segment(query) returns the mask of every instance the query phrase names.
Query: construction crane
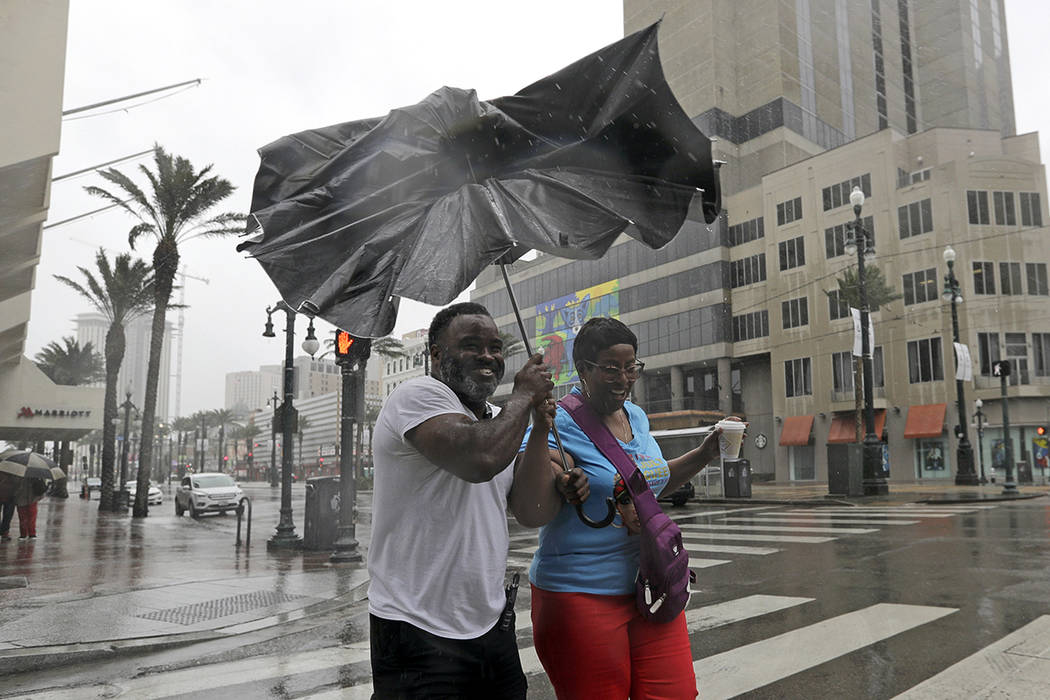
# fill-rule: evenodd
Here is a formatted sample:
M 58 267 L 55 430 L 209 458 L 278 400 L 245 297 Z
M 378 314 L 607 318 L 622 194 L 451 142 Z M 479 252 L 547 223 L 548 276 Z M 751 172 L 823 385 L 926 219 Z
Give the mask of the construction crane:
M 181 417 L 181 395 L 183 356 L 183 347 L 185 324 L 185 290 L 187 278 L 202 282 L 207 285 L 211 283 L 209 279 L 188 274 L 184 265 L 178 273 L 180 280 L 180 290 L 179 313 L 177 330 L 178 338 L 175 379 L 175 402 L 174 417 Z

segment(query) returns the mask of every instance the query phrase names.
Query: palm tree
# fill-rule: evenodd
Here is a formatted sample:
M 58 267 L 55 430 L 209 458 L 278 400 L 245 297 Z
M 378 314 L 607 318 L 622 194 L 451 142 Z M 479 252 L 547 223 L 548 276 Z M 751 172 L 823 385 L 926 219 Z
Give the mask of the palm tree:
M 91 383 L 105 377 L 103 361 L 89 341 L 82 348 L 78 341 L 71 336 L 61 338 L 64 346 L 54 340 L 37 353 L 35 363 L 56 385 L 79 385 Z
M 503 331 L 499 331 L 499 336 L 503 344 L 503 357 L 506 359 L 525 350 L 525 345 L 521 338 L 514 334 Z
M 238 432 L 239 437 L 245 441 L 247 460 L 247 471 L 250 479 L 253 475 L 252 473 L 254 464 L 254 440 L 263 430 L 254 423 L 254 417 L 250 417 L 247 425 L 240 426 Z
M 101 485 L 100 511 L 109 511 L 115 508 L 114 488 L 116 479 L 115 428 L 114 421 L 117 417 L 117 380 L 126 349 L 125 324 L 150 310 L 153 304 L 153 274 L 148 264 L 125 253 L 116 256 L 112 266 L 101 248 L 96 254 L 95 262 L 98 276 L 84 267 L 77 267 L 84 279 L 84 284 L 63 276 L 55 276 L 57 280 L 76 291 L 91 303 L 109 322 L 105 343 L 105 390 L 103 420 Z
M 223 459 L 225 455 L 225 426 L 233 421 L 234 417 L 234 412 L 229 409 L 215 409 L 210 412 L 212 426 L 219 426 L 219 440 L 217 454 L 218 463 L 217 470 L 221 472 L 225 465 Z
M 157 144 L 154 148 L 155 171 L 142 164 L 139 169 L 149 183 L 148 193 L 139 187 L 131 178 L 114 168 L 99 171 L 99 175 L 116 188 L 116 194 L 96 186 L 87 186 L 86 191 L 124 209 L 140 221 L 129 231 L 129 243 L 133 248 L 139 236 L 148 235 L 157 240 L 152 259 L 155 274 L 154 303 L 146 386 L 142 412 L 142 428 L 138 482 L 141 486 L 146 480 L 152 464 L 152 448 L 161 357 L 167 311 L 179 263 L 179 244 L 198 237 L 222 237 L 242 232 L 244 216 L 228 212 L 209 218 L 208 213 L 214 206 L 231 195 L 235 188 L 230 182 L 217 176 L 210 176 L 211 164 L 196 172 L 188 159 L 169 154 Z M 135 518 L 148 515 L 147 491 L 139 489 L 133 511 Z
M 200 441 L 195 444 L 195 451 L 194 468 L 197 473 L 205 472 L 206 458 L 206 452 L 203 441 L 207 439 L 208 430 L 212 424 L 212 415 L 210 411 L 197 411 L 189 417 L 194 427 L 193 429 L 196 439 Z
M 902 297 L 888 283 L 881 270 L 873 265 L 866 265 L 865 270 L 865 289 L 870 312 L 878 311 L 880 307 Z M 838 286 L 837 293 L 841 304 L 852 308 L 861 308 L 862 304 L 858 271 L 856 267 L 847 267 L 836 281 Z M 854 368 L 855 421 L 857 441 L 862 442 L 864 433 L 862 412 L 863 406 L 862 384 L 863 358 L 855 357 Z M 826 294 L 830 297 L 835 293 L 825 289 Z

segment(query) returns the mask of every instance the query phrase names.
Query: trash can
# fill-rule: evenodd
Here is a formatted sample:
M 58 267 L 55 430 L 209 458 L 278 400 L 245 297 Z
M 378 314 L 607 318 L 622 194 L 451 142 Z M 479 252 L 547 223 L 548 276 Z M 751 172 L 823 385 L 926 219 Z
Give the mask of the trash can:
M 306 488 L 306 499 L 303 534 L 303 548 L 311 550 L 319 550 L 332 549 L 337 538 L 340 506 L 340 480 L 338 476 L 323 476 L 307 479 Z
M 828 491 L 830 495 L 850 497 L 863 496 L 863 445 L 855 443 L 850 444 L 828 445 Z
M 727 459 L 722 462 L 724 497 L 729 498 L 751 498 L 751 484 L 752 478 L 749 459 Z

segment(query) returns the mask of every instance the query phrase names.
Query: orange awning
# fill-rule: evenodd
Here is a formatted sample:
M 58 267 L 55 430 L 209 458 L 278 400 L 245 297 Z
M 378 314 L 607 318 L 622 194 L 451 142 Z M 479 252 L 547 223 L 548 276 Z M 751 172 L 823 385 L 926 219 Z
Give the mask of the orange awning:
M 943 432 L 946 409 L 946 403 L 937 403 L 939 404 L 915 405 L 909 407 L 904 432 L 904 438 L 908 439 L 936 437 L 941 436 Z
M 793 416 L 785 418 L 780 440 L 780 446 L 800 446 L 809 444 L 814 415 L 804 415 L 802 416 Z
M 827 443 L 845 443 L 856 442 L 855 412 L 835 414 L 829 432 Z M 886 419 L 886 409 L 874 409 L 875 425 L 875 434 L 881 441 Z

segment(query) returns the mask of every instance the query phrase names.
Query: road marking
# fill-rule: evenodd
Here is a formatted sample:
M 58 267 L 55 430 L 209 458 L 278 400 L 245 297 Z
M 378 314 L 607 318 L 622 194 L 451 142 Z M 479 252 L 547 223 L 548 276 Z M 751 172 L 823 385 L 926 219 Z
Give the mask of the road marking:
M 813 598 L 766 595 L 757 594 L 716 604 L 708 605 L 686 611 L 686 620 L 690 633 L 706 630 L 778 611 L 813 601 Z
M 721 540 L 735 540 L 814 544 L 834 541 L 836 537 L 822 536 L 776 535 L 753 533 L 724 533 L 702 532 L 683 532 L 683 536 L 686 541 L 691 542 L 698 538 Z
M 935 620 L 958 611 L 954 608 L 893 604 L 878 604 L 849 613 L 696 661 L 694 666 L 701 698 L 729 698 L 742 694 Z
M 534 545 L 527 547 L 514 547 L 509 550 L 512 553 L 514 553 L 531 556 L 533 554 L 539 549 L 539 545 Z
M 694 568 L 708 568 L 720 565 L 731 563 L 731 560 L 704 559 L 691 557 L 689 559 L 689 567 Z
M 827 507 L 828 512 L 873 513 L 885 513 L 900 514 L 901 512 L 910 513 L 931 513 L 937 515 L 942 515 L 947 514 L 952 515 L 979 512 L 969 508 L 963 509 L 935 508 L 925 507 L 900 507 Z
M 816 519 L 805 516 L 790 516 L 786 515 L 782 517 L 770 517 L 757 521 L 751 518 L 725 518 L 726 523 L 743 523 L 770 522 L 775 523 L 798 524 L 810 523 L 816 525 L 827 525 L 833 530 L 838 530 L 838 525 L 876 525 L 880 526 L 891 525 L 910 525 L 919 524 L 919 520 L 877 520 L 855 519 Z
M 829 511 L 825 509 L 821 509 L 820 513 L 815 513 L 805 510 L 783 511 L 784 514 L 798 515 L 808 515 L 809 517 L 826 518 L 830 519 L 837 518 L 862 517 L 865 518 L 885 518 L 889 519 L 900 518 L 947 518 L 956 517 L 956 514 L 942 513 L 928 514 L 924 512 L 892 513 L 847 511 L 843 512 Z M 755 517 L 760 517 L 765 514 L 756 514 Z
M 679 526 L 684 532 L 699 530 L 724 530 L 773 531 L 800 532 L 857 534 L 864 534 L 879 531 L 875 529 L 838 527 L 821 527 L 768 525 L 749 525 L 745 526 L 709 524 L 684 524 Z M 738 521 L 745 519 L 732 519 Z
M 110 682 L 103 688 L 119 688 L 122 692 L 117 695 L 147 698 L 166 698 L 219 689 L 223 687 L 295 674 L 315 672 L 335 666 L 345 665 L 369 660 L 369 646 L 367 641 L 343 647 L 332 647 L 291 654 L 251 658 L 235 661 Z M 85 697 L 84 688 L 37 692 L 15 697 L 26 700 L 68 700 Z M 107 693 L 97 697 L 117 697 Z
M 820 508 L 820 514 L 837 516 L 842 515 L 852 515 L 864 517 L 922 517 L 947 518 L 956 517 L 959 513 L 936 511 L 915 510 L 909 509 L 905 511 L 898 509 L 891 510 L 887 509 L 833 508 Z M 796 513 L 812 512 L 805 510 L 791 510 L 785 512 Z
M 755 511 L 769 510 L 777 506 L 758 506 L 751 507 L 727 509 L 708 511 L 701 511 L 682 513 L 677 513 L 670 515 L 671 519 L 676 521 L 690 519 L 696 517 L 703 517 L 730 514 Z
M 901 506 L 903 508 L 934 509 L 957 510 L 971 509 L 988 510 L 997 508 L 997 505 L 986 505 L 968 504 L 964 505 L 960 504 L 952 505 L 921 504 L 913 503 L 908 503 Z
M 1050 687 L 1050 616 L 1044 615 L 1003 638 L 953 665 L 896 697 L 911 700 L 919 700 L 947 698 L 1046 698 Z
M 766 555 L 777 553 L 782 550 L 776 548 L 741 546 L 720 545 L 697 542 L 693 542 L 688 545 L 687 549 L 692 553 L 701 552 L 713 552 L 727 554 Z

